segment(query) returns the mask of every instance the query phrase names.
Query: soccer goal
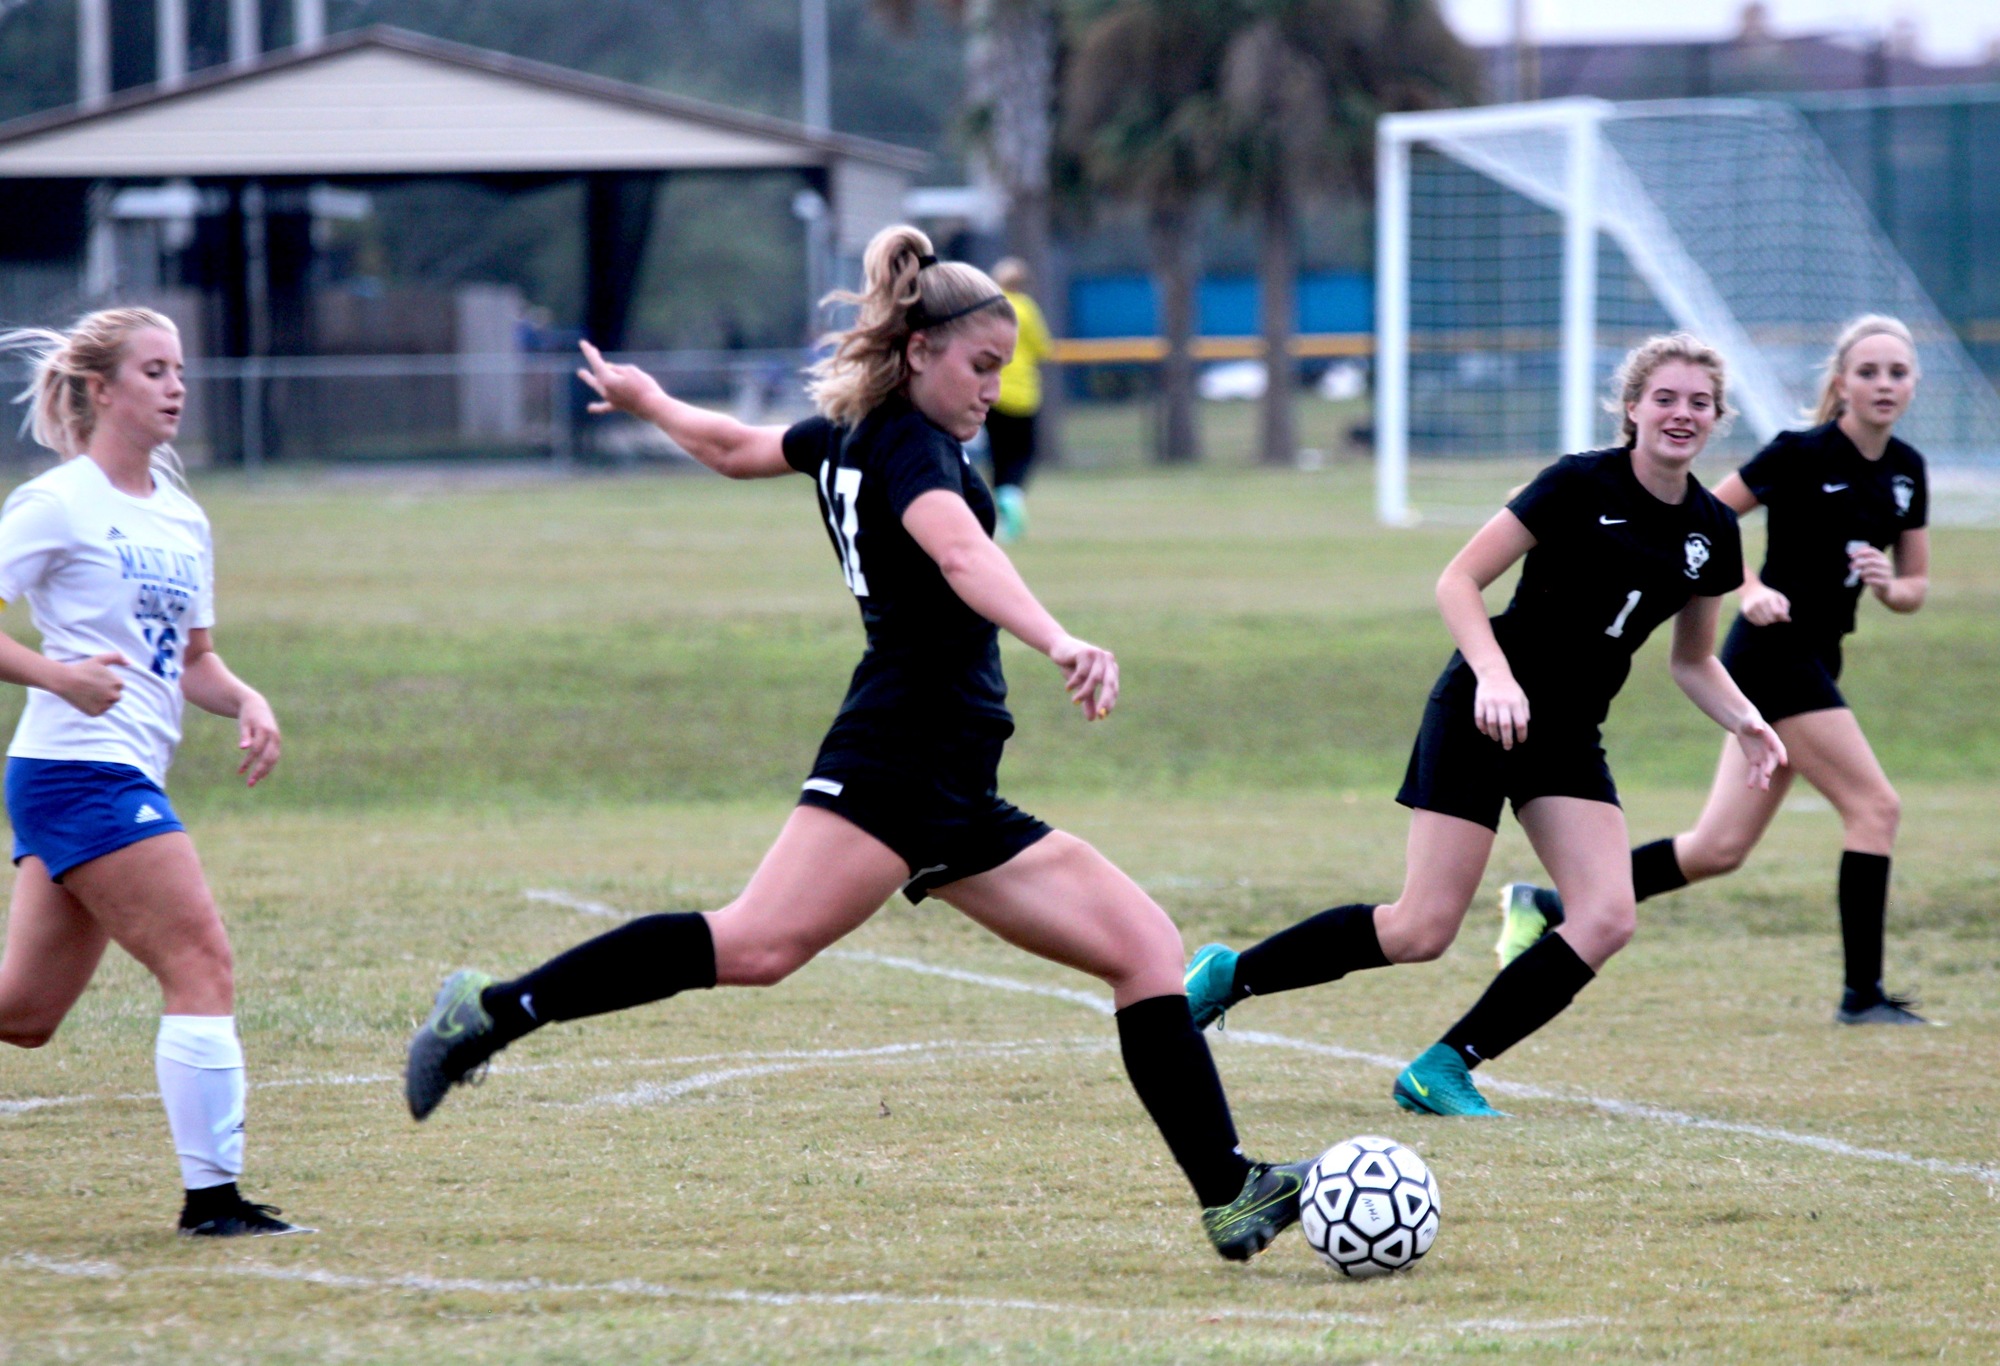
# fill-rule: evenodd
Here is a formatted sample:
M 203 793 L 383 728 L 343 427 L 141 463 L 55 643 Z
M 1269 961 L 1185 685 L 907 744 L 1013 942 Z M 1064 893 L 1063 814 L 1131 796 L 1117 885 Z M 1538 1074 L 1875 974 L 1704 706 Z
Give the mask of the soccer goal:
M 1530 104 L 1385 116 L 1378 128 L 1377 509 L 1384 523 L 1410 522 L 1410 457 L 1535 458 L 1610 444 L 1618 429 L 1601 405 L 1611 372 L 1629 346 L 1653 332 L 1691 330 L 1725 353 L 1739 419 L 1709 469 L 1726 468 L 1783 428 L 1805 425 L 1825 354 L 1842 323 L 1861 312 L 1893 313 L 1912 327 L 1924 373 L 1917 402 L 1898 430 L 1940 470 L 2000 471 L 2000 399 L 1815 135 L 1791 107 L 1770 101 L 1727 99 L 1631 103 L 1565 99 Z

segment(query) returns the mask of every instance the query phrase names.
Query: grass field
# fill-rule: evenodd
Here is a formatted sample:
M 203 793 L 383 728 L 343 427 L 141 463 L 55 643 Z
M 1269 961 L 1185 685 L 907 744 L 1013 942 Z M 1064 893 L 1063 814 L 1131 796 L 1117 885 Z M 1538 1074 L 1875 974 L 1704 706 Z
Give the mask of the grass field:
M 2000 1359 L 2000 889 L 1999 532 L 1940 530 L 1932 605 L 1912 620 L 1870 611 L 1849 655 L 1848 690 L 1907 801 L 1889 943 L 1892 985 L 1917 986 L 1946 1030 L 1835 1031 L 1837 820 L 1812 797 L 1795 798 L 1745 872 L 1645 906 L 1637 941 L 1560 1021 L 1481 1073 L 1511 1122 L 1416 1120 L 1389 1103 L 1390 1070 L 1449 1024 L 1490 975 L 1488 902 L 1446 959 L 1242 1008 L 1215 1045 L 1249 1147 L 1290 1158 L 1354 1133 L 1388 1132 L 1426 1155 L 1444 1188 L 1439 1244 L 1412 1274 L 1350 1285 L 1322 1270 L 1295 1236 L 1244 1269 L 1208 1252 L 1182 1182 L 1126 1086 L 1097 984 L 1006 949 L 936 905 L 897 905 L 775 992 L 709 994 L 537 1034 L 420 1129 L 401 1110 L 401 1048 L 443 970 L 464 963 L 518 970 L 632 912 L 709 907 L 733 895 L 785 814 L 860 638 L 802 480 L 771 488 L 676 477 L 496 483 L 384 481 L 203 481 L 222 556 L 220 647 L 277 705 L 289 739 L 281 776 L 251 795 L 228 784 L 229 728 L 196 718 L 174 782 L 232 926 L 252 1079 L 249 1190 L 323 1230 L 315 1237 L 196 1248 L 170 1236 L 175 1170 L 151 1079 L 157 992 L 129 960 L 111 959 L 55 1043 L 0 1056 L 0 1361 L 1366 1361 L 1406 1355 L 1552 1360 Z M 1368 521 L 1365 466 L 1309 472 L 1076 470 L 1040 484 L 1022 567 L 1068 624 L 1119 649 L 1129 691 L 1114 722 L 1087 730 L 1068 715 L 1047 664 L 1008 654 L 1021 730 L 1002 775 L 1015 800 L 1096 842 L 1150 888 L 1196 942 L 1255 938 L 1327 903 L 1394 894 L 1406 818 L 1389 800 L 1425 690 L 1449 649 L 1429 589 L 1464 526 L 1384 532 Z M 1655 641 L 1614 713 L 1610 747 L 1637 834 L 1667 833 L 1695 813 L 1717 748 L 1712 728 L 1673 693 Z M 1473 468 L 1418 483 L 1417 502 L 1494 500 L 1522 471 Z M 1533 871 L 1523 840 L 1508 826 L 1489 883 Z

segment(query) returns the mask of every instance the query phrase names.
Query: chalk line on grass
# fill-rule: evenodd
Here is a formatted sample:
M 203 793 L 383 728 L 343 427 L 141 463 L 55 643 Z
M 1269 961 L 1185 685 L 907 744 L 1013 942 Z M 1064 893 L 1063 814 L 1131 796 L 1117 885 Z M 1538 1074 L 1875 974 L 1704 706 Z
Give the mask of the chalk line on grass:
M 295 1266 L 274 1266 L 235 1261 L 131 1269 L 100 1261 L 66 1261 L 34 1253 L 17 1253 L 0 1260 L 0 1267 L 94 1280 L 149 1276 L 226 1276 L 349 1290 L 476 1294 L 500 1298 L 563 1295 L 621 1295 L 635 1298 L 778 1307 L 832 1307 L 947 1309 L 1006 1312 L 1065 1317 L 1146 1318 L 1196 1322 L 1226 1320 L 1321 1327 L 1354 1326 L 1409 1328 L 1406 1314 L 1377 1315 L 1346 1311 L 1302 1311 L 1227 1307 L 1177 1308 L 1054 1302 L 1040 1299 L 876 1292 L 798 1292 L 689 1288 L 630 1278 L 601 1282 L 562 1282 L 540 1278 L 494 1279 L 403 1274 L 367 1275 Z M 1548 1333 L 1606 1326 L 1612 1320 L 1591 1316 L 1536 1321 L 1511 1318 L 1485 1318 L 1445 1321 L 1438 1326 L 1455 1333 Z
M 1614 1116 L 1710 1132 L 1726 1133 L 1815 1150 L 1836 1156 L 1899 1165 L 1944 1175 L 1961 1176 L 2000 1186 L 2000 1167 L 1946 1160 L 1856 1144 L 1772 1126 L 1717 1119 L 1646 1104 L 1482 1076 L 1481 1088 L 1496 1094 L 1586 1106 Z M 1111 1002 L 1100 995 L 924 963 L 919 960 L 855 951 L 832 951 L 822 957 L 838 957 L 1002 990 L 1027 993 L 1082 1005 L 1106 1015 L 1112 1012 Z M 1394 1071 L 1405 1065 L 1403 1059 L 1260 1031 L 1231 1029 L 1216 1037 L 1229 1042 L 1284 1049 L 1368 1064 Z

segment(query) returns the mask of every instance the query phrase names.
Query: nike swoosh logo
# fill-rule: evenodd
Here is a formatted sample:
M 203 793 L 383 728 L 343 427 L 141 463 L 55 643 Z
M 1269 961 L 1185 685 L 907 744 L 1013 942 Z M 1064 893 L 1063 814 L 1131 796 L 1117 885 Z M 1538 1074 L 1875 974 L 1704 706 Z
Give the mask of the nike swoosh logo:
M 1837 483 L 1833 484 L 1823 484 L 1822 488 L 1824 493 L 1831 493 L 1845 490 L 1849 486 L 1845 483 Z
M 1289 1186 L 1274 1193 L 1264 1201 L 1243 1212 L 1234 1222 L 1241 1222 L 1255 1216 L 1263 1211 L 1288 1200 L 1296 1203 L 1303 1184 L 1297 1176 L 1288 1173 Z
M 1430 1091 L 1417 1079 L 1412 1071 L 1406 1070 L 1403 1077 L 1409 1084 L 1421 1097 L 1428 1098 Z
M 1614 519 L 1600 515 L 1599 521 L 1601 525 L 1609 526 L 1614 525 L 1625 524 L 1628 519 Z

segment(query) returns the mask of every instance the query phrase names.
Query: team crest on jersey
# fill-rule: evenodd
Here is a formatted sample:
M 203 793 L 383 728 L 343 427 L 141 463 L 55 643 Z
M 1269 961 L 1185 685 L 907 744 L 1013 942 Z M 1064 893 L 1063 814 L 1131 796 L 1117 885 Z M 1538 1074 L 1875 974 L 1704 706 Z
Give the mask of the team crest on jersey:
M 1684 546 L 1685 565 L 1684 572 L 1689 579 L 1698 579 L 1702 568 L 1711 557 L 1711 541 L 1702 533 L 1689 533 Z
M 1913 479 L 1906 475 L 1896 475 L 1891 482 L 1891 490 L 1896 512 L 1899 517 L 1908 515 L 1914 498 L 1915 484 Z

